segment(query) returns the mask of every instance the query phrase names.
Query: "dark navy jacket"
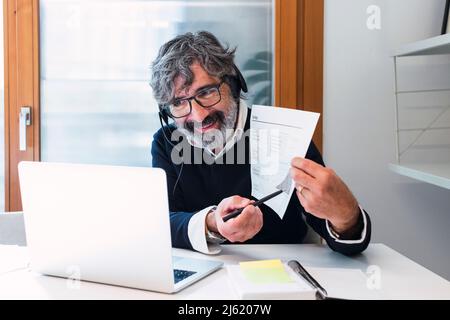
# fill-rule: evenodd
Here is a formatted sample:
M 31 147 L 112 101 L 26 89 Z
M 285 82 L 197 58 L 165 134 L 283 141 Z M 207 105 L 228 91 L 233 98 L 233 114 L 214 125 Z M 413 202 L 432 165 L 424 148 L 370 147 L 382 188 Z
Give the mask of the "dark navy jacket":
M 175 164 L 171 161 L 171 156 L 173 147 L 164 136 L 163 129 L 159 129 L 154 136 L 151 150 L 153 167 L 158 167 L 164 169 L 167 176 L 172 242 L 174 247 L 193 249 L 188 236 L 188 222 L 195 213 L 209 206 L 217 205 L 225 198 L 235 195 L 251 198 L 251 178 L 249 156 L 249 138 L 244 135 L 227 153 L 234 152 L 234 156 L 237 161 L 237 148 L 245 148 L 245 163 L 239 164 L 225 164 L 224 155 L 216 161 L 204 150 L 189 145 L 191 163 Z M 283 220 L 269 207 L 264 205 L 260 206 L 263 213 L 263 226 L 259 233 L 244 243 L 249 244 L 291 244 L 302 243 L 307 231 L 307 227 L 301 215 L 305 215 L 306 221 L 321 237 L 325 239 L 330 248 L 343 254 L 350 255 L 358 253 L 366 249 L 370 241 L 371 227 L 369 216 L 365 213 L 367 222 L 367 232 L 363 242 L 355 244 L 346 244 L 335 241 L 328 233 L 325 221 L 305 212 L 294 191 Z M 311 142 L 306 157 L 324 166 L 323 160 L 315 145 Z M 195 156 L 209 160 L 198 164 L 192 164 Z M 166 136 L 170 138 L 170 130 L 174 130 L 174 126 L 165 127 Z M 250 110 L 249 108 L 245 130 L 249 128 Z M 183 143 L 187 144 L 185 138 Z

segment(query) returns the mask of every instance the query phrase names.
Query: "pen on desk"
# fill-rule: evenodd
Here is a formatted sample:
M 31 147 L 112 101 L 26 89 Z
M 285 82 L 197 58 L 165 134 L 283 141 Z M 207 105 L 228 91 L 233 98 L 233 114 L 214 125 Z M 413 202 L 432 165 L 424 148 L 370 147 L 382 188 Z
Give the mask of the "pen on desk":
M 292 270 L 298 274 L 310 284 L 313 288 L 317 290 L 317 293 L 320 299 L 324 300 L 327 299 L 331 299 L 328 296 L 327 292 L 303 267 L 298 261 L 294 260 L 289 260 L 288 265 Z

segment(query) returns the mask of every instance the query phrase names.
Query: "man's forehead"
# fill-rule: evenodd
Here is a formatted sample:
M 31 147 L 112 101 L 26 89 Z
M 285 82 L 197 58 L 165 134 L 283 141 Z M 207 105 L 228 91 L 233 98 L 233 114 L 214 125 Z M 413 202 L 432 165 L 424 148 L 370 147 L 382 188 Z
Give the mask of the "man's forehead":
M 174 86 L 174 88 L 175 96 L 179 96 L 188 94 L 192 84 L 188 85 L 186 82 L 186 81 L 185 77 L 181 76 L 177 76 L 174 81 L 175 88 Z M 194 80 L 195 82 L 195 77 Z
M 194 63 L 190 68 L 193 74 L 193 82 L 188 84 L 185 77 L 179 74 L 174 80 L 174 86 L 175 84 L 174 91 L 176 97 L 181 96 L 185 96 L 193 94 L 197 89 L 209 84 L 214 83 L 218 80 L 216 78 L 208 74 L 200 64 Z

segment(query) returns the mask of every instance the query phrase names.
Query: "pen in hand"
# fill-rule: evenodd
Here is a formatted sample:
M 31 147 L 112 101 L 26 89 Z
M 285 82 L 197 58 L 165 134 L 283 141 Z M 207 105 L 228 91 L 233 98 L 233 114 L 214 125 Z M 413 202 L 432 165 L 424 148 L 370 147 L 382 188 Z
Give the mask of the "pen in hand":
M 274 192 L 262 198 L 251 204 L 252 205 L 256 207 L 265 202 L 279 195 L 284 192 L 285 194 L 290 195 L 292 183 L 292 181 L 289 171 L 281 183 L 276 186 L 277 191 Z M 224 217 L 223 220 L 225 222 L 229 220 L 238 216 L 245 208 L 245 207 L 234 211 Z
M 256 206 L 255 207 L 265 202 L 282 193 L 283 191 L 284 190 L 279 190 L 275 192 L 258 200 L 253 203 L 250 204 L 254 206 Z M 236 217 L 240 214 L 241 214 L 245 207 L 238 209 L 230 213 L 224 217 L 223 216 L 223 221 L 226 222 L 231 219 Z

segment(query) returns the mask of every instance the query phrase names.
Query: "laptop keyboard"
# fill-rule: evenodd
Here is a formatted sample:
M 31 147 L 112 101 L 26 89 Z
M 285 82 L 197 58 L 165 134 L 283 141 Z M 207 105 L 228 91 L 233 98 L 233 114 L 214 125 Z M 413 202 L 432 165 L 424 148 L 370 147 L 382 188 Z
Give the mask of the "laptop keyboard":
M 196 273 L 195 271 L 191 271 L 176 269 L 174 269 L 174 277 L 175 283 L 177 283 Z

